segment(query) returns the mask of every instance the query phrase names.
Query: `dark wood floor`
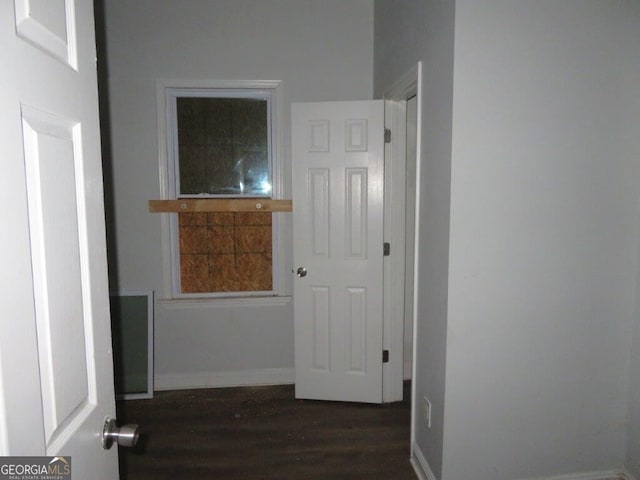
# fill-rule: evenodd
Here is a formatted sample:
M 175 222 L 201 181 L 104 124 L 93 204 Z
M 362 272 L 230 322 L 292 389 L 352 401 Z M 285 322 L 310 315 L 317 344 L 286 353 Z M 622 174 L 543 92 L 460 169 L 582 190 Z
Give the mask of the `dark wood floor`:
M 285 479 L 289 480 L 356 479 L 415 480 L 416 476 L 409 463 L 410 411 L 409 401 L 384 405 L 372 405 L 294 400 L 293 386 L 260 387 L 174 391 L 156 393 L 155 399 L 118 402 L 118 417 L 121 423 L 140 423 L 143 433 L 139 447 L 134 450 L 120 449 L 121 480 L 209 479 L 228 480 Z M 405 399 L 409 398 L 409 384 L 405 384 Z

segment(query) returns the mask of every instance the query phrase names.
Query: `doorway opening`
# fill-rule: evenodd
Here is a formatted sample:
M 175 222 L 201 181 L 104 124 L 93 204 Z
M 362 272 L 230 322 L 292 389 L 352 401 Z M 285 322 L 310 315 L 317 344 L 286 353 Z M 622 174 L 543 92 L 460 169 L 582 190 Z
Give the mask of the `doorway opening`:
M 384 348 L 390 350 L 390 362 L 383 366 L 383 401 L 388 402 L 402 400 L 403 384 L 405 380 L 412 379 L 411 400 L 411 443 L 415 435 L 414 427 L 416 414 L 415 371 L 415 342 L 417 325 L 416 308 L 418 285 L 418 273 L 417 266 L 419 251 L 418 237 L 420 193 L 419 188 L 421 139 L 421 87 L 422 63 L 418 63 L 384 92 L 385 106 L 385 129 L 391 130 L 391 142 L 385 145 L 385 215 L 384 234 L 385 242 L 391 243 L 392 255 L 385 257 L 384 274 Z

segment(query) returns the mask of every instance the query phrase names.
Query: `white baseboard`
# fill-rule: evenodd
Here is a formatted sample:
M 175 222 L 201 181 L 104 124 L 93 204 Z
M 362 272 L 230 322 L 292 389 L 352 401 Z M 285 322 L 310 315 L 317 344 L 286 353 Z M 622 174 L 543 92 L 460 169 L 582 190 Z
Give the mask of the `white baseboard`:
M 546 477 L 538 477 L 529 480 L 638 480 L 624 468 L 620 470 L 614 470 L 594 472 L 587 472 Z M 413 456 L 411 462 L 420 480 L 437 480 L 431 471 L 427 462 L 419 449 L 414 445 Z
M 637 480 L 629 472 L 624 469 L 617 469 L 619 470 L 614 470 L 591 472 L 585 472 L 555 476 L 545 477 L 539 477 L 526 480 Z
M 613 470 L 593 472 L 587 472 L 546 477 L 539 477 L 527 480 L 639 480 L 627 470 L 623 468 L 617 470 Z M 420 480 L 438 480 L 432 471 L 424 455 L 418 445 L 415 442 L 412 446 L 412 452 L 411 463 L 419 479 Z
M 619 472 L 620 477 L 620 480 L 637 480 L 637 477 L 630 473 L 626 468 L 622 468 Z
M 213 388 L 247 386 L 293 384 L 295 379 L 294 368 L 283 368 L 281 369 L 268 369 L 233 371 L 221 372 L 206 372 L 175 374 L 156 374 L 154 388 L 156 391 L 186 389 Z
M 414 469 L 420 480 L 438 480 L 435 475 L 432 471 L 424 455 L 418 445 L 414 441 L 412 448 L 411 463 Z

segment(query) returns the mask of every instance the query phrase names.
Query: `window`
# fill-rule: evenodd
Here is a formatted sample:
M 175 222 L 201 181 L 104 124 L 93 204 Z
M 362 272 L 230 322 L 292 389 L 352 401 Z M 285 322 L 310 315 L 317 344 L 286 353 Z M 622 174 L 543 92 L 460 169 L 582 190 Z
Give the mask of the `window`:
M 166 143 L 165 187 L 164 198 L 207 198 L 274 197 L 279 191 L 276 163 L 276 82 L 260 82 L 250 85 L 246 82 L 236 85 L 212 86 L 167 83 L 159 85 L 159 99 L 164 105 L 164 128 L 160 127 L 160 133 Z M 277 247 L 278 221 L 271 212 L 225 212 L 170 213 L 169 232 L 170 281 L 172 297 L 199 297 L 275 295 L 278 289 Z

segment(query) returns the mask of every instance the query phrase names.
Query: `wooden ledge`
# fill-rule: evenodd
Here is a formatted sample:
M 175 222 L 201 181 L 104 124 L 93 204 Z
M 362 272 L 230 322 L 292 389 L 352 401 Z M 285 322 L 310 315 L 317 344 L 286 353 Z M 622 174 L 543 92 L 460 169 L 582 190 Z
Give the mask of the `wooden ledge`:
M 189 199 L 167 200 L 149 200 L 149 212 L 154 213 L 198 212 L 292 212 L 292 200 L 276 200 L 265 198 L 235 199 Z

